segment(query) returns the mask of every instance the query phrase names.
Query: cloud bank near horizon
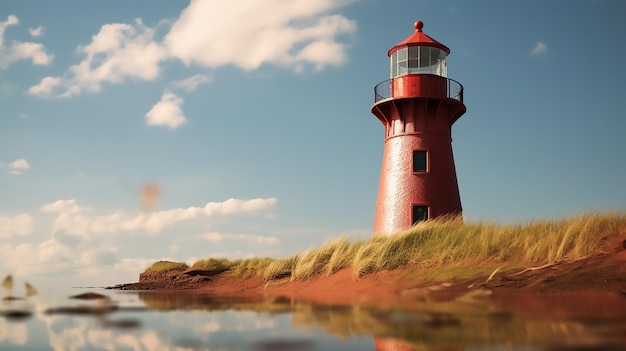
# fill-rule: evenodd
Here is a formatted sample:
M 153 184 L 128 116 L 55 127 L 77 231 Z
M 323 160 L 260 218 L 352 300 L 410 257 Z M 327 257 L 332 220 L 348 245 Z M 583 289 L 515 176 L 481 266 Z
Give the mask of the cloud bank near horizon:
M 221 202 L 209 202 L 202 206 L 194 206 L 133 214 L 123 211 L 102 212 L 80 204 L 74 199 L 64 199 L 45 204 L 39 208 L 41 214 L 22 213 L 10 216 L 0 216 L 0 238 L 4 239 L 0 246 L 0 254 L 3 258 L 2 273 L 12 273 L 20 276 L 73 274 L 78 276 L 95 277 L 113 269 L 119 274 L 137 274 L 155 261 L 169 256 L 168 247 L 176 246 L 178 250 L 184 242 L 192 247 L 210 244 L 215 247 L 223 241 L 236 242 L 254 247 L 280 244 L 277 237 L 248 234 L 236 234 L 217 232 L 206 233 L 206 228 L 218 223 L 240 217 L 272 217 L 272 210 L 277 202 L 277 198 L 260 198 L 245 200 L 232 198 Z M 157 244 L 163 251 L 159 258 L 143 257 L 125 257 L 120 250 L 128 239 L 149 237 L 150 243 Z M 197 233 L 183 236 L 158 236 L 166 231 L 184 227 L 186 232 Z M 49 228 L 47 235 L 41 228 Z

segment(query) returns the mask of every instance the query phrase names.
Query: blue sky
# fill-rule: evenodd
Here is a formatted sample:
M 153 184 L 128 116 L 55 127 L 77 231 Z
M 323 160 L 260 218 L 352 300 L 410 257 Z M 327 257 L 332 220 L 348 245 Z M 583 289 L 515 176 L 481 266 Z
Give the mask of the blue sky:
M 190 2 L 156 1 L 3 1 L 0 6 L 0 234 L 0 272 L 43 280 L 52 277 L 71 285 L 110 284 L 136 280 L 137 274 L 157 259 L 188 261 L 209 257 L 287 256 L 333 237 L 366 238 L 371 235 L 383 147 L 383 127 L 370 112 L 374 85 L 389 78 L 387 50 L 411 34 L 415 19 L 424 21 L 424 32 L 449 47 L 448 76 L 464 85 L 467 113 L 453 126 L 453 146 L 465 220 L 488 220 L 502 223 L 566 216 L 588 211 L 623 211 L 626 207 L 626 68 L 626 48 L 621 44 L 626 30 L 626 3 L 619 1 L 545 1 L 272 0 L 238 1 L 194 0 Z M 141 190 L 151 183 L 159 188 L 151 212 L 141 206 Z

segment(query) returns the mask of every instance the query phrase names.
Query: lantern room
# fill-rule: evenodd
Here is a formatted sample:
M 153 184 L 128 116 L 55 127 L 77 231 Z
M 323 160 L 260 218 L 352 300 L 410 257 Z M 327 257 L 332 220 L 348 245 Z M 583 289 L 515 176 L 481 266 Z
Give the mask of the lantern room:
M 446 53 L 442 50 L 437 48 L 426 46 L 410 46 L 398 50 L 392 53 L 390 57 L 390 78 L 394 78 L 408 74 L 432 74 L 444 77 L 447 77 L 447 72 Z
M 422 31 L 423 21 L 416 21 L 414 25 L 415 33 L 389 50 L 390 63 L 391 97 L 413 97 L 417 96 L 430 97 L 444 97 L 447 92 L 447 80 L 442 78 L 447 78 L 447 56 L 450 52 L 449 48 L 426 35 Z

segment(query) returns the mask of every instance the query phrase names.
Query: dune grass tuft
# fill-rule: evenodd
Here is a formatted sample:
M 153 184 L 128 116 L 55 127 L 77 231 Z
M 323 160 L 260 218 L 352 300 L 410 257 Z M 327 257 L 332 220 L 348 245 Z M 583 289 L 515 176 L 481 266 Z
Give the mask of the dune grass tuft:
M 236 276 L 245 279 L 252 277 L 256 275 L 263 275 L 259 272 L 264 272 L 267 268 L 275 259 L 267 258 L 254 258 L 239 260 L 233 262 L 233 267 L 231 273 Z
M 144 271 L 144 273 L 164 273 L 172 271 L 181 270 L 186 270 L 190 267 L 186 263 L 182 262 L 159 261 L 153 264 Z
M 343 236 L 339 238 L 327 241 L 319 248 L 311 248 L 300 255 L 293 270 L 292 280 L 303 280 L 319 274 L 331 275 L 340 270 L 349 266 L 356 253 L 359 243 L 350 244 Z
M 263 275 L 264 279 L 269 281 L 270 280 L 291 277 L 299 259 L 299 255 L 295 255 L 288 258 L 282 259 L 276 259 L 271 262 L 265 269 L 259 272 L 259 275 Z
M 416 270 L 443 267 L 447 269 L 430 274 L 433 280 L 438 276 L 450 279 L 479 273 L 483 274 L 486 270 L 519 268 L 559 262 L 580 260 L 598 251 L 608 238 L 626 233 L 626 213 L 595 214 L 588 213 L 558 220 L 538 220 L 520 224 L 496 224 L 485 222 L 466 222 L 453 218 L 437 219 L 421 223 L 406 231 L 389 236 L 379 236 L 366 241 L 349 242 L 343 237 L 327 241 L 319 247 L 313 247 L 302 253 L 283 259 L 257 258 L 233 261 L 211 258 L 194 263 L 191 269 L 222 269 L 242 278 L 260 276 L 267 280 L 286 278 L 293 280 L 302 280 L 318 275 L 331 275 L 342 269 L 351 267 L 354 278 L 383 270 L 389 270 L 410 266 Z M 182 264 L 170 262 L 158 262 L 148 268 L 155 270 L 172 269 L 169 265 Z
M 235 262 L 232 262 L 225 258 L 207 258 L 209 259 L 204 259 L 194 262 L 190 268 L 192 270 L 218 271 L 225 271 L 230 269 L 234 267 Z

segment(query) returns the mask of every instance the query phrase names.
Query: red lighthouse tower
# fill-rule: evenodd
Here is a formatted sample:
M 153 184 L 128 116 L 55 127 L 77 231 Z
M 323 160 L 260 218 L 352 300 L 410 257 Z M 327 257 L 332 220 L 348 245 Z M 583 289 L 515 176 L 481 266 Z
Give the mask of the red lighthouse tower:
M 449 48 L 423 33 L 423 22 L 415 21 L 415 33 L 387 51 L 390 58 L 390 79 L 375 86 L 375 102 L 370 110 L 385 125 L 385 142 L 374 226 L 374 235 L 387 235 L 409 228 L 417 222 L 444 215 L 461 215 L 462 211 L 452 150 L 451 128 L 453 123 L 465 113 L 466 108 L 463 102 L 463 87 L 457 81 L 447 78 L 447 56 L 450 52 Z

